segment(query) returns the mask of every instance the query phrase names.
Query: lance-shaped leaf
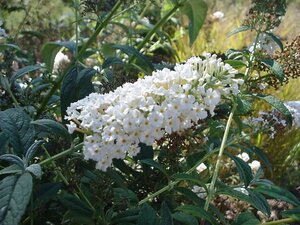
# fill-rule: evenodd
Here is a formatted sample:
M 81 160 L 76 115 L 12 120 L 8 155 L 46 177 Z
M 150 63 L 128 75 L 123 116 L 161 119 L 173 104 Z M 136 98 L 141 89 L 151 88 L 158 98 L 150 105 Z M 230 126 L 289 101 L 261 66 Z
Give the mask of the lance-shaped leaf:
M 160 225 L 160 219 L 153 208 L 147 204 L 145 203 L 139 213 L 138 221 L 137 225 Z
M 255 97 L 261 99 L 265 101 L 271 105 L 276 109 L 282 113 L 285 117 L 289 125 L 292 125 L 293 119 L 291 112 L 288 109 L 283 103 L 283 102 L 276 98 L 276 97 L 269 95 L 264 95 L 261 94 L 257 95 L 252 95 Z
M 30 146 L 25 155 L 25 157 L 28 163 L 31 159 L 32 159 L 35 154 L 36 151 L 41 144 L 45 142 L 43 140 L 39 140 L 35 142 Z
M 5 154 L 0 156 L 0 160 L 4 160 L 14 164 L 16 165 L 23 170 L 25 169 L 24 161 L 19 157 L 15 155 L 11 154 Z
M 201 28 L 205 20 L 207 14 L 207 10 L 208 8 L 206 3 L 202 0 L 189 0 L 187 1 L 186 1 L 181 9 L 184 14 L 188 16 L 189 20 L 189 32 L 190 46 L 193 44 L 196 39 Z
M 9 142 L 14 149 L 16 153 L 20 155 L 25 153 L 26 151 L 31 145 L 33 143 L 34 139 L 35 132 L 33 127 L 30 123 L 31 119 L 25 112 L 20 109 L 14 109 L 16 108 L 12 109 L 8 109 L 4 111 L 0 112 L 0 127 L 2 131 L 8 138 Z
M 31 124 L 33 124 L 35 128 L 43 131 L 44 132 L 61 137 L 69 141 L 71 141 L 72 137 L 71 136 L 68 132 L 66 128 L 60 123 L 56 121 L 48 119 L 39 119 L 41 120 L 36 120 L 31 122 Z
M 241 26 L 235 29 L 228 34 L 228 36 L 231 36 L 238 33 L 245 31 L 255 29 L 253 27 L 245 25 L 244 25 L 242 26 Z
M 280 64 L 274 60 L 272 59 L 265 59 L 261 61 L 261 62 L 269 68 L 275 76 L 280 82 L 284 82 L 283 81 L 285 77 L 284 71 L 283 70 Z
M 8 176 L 1 180 L 0 183 L 0 225 L 8 225 L 19 224 L 21 218 L 24 213 L 30 198 L 32 190 L 32 177 L 29 173 L 25 173 L 20 176 Z
M 11 76 L 10 81 L 11 84 L 16 80 L 22 77 L 30 72 L 36 71 L 37 70 L 41 68 L 41 65 L 39 64 L 35 64 L 37 65 L 32 65 L 26 66 L 22 68 L 17 71 Z
M 253 179 L 252 171 L 249 165 L 244 161 L 240 158 L 233 155 L 227 152 L 225 154 L 231 158 L 235 163 L 241 180 L 243 181 L 246 187 L 249 185 L 249 184 Z

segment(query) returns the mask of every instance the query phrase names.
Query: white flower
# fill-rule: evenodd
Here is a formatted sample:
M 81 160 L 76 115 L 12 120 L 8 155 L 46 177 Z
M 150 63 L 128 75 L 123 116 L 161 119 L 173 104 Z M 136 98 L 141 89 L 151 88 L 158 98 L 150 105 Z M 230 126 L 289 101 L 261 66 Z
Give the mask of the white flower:
M 299 128 L 300 126 L 300 101 L 289 101 L 284 103 L 285 105 L 291 113 L 293 117 L 293 125 L 297 128 Z
M 261 50 L 265 51 L 268 55 L 272 56 L 275 52 L 278 47 L 278 46 L 272 38 L 268 35 L 263 33 L 264 34 L 260 34 L 258 38 L 258 42 L 256 46 L 256 50 Z M 254 50 L 254 44 L 256 43 L 252 43 L 249 48 L 249 50 L 252 54 Z
M 252 161 L 252 162 L 248 164 L 251 168 L 254 173 L 257 172 L 257 171 L 261 166 L 260 162 L 256 160 Z
M 68 132 L 71 134 L 74 132 L 77 127 L 75 123 L 72 121 L 69 122 L 71 123 L 66 125 L 68 129 Z
M 243 161 L 248 162 L 250 158 L 248 154 L 244 152 L 242 153 L 237 155 L 237 157 L 241 158 Z
M 198 173 L 200 173 L 207 169 L 207 166 L 203 163 L 201 163 L 196 169 Z
M 53 67 L 53 72 L 58 72 L 61 67 L 65 64 L 69 63 L 70 61 L 67 55 L 63 54 L 62 52 L 58 52 L 55 57 Z
M 217 11 L 213 13 L 212 16 L 213 19 L 220 20 L 224 18 L 224 13 L 221 11 Z
M 203 187 L 197 186 L 193 186 L 192 191 L 193 192 L 200 198 L 205 199 L 207 195 L 206 192 L 205 188 Z

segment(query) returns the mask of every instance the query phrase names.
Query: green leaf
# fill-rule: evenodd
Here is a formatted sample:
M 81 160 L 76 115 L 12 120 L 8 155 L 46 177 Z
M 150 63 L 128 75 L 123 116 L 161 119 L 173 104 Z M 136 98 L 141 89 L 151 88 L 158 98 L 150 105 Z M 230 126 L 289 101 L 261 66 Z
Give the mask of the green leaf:
M 112 218 L 111 223 L 114 224 L 118 224 L 118 225 L 122 223 L 130 222 L 134 222 L 135 225 L 137 223 L 138 215 L 140 210 L 138 209 L 127 209 L 126 211 L 119 213 Z
M 118 49 L 125 53 L 127 55 L 131 57 L 131 56 L 135 56 L 135 57 L 137 60 L 136 64 L 147 73 L 151 74 L 154 69 L 154 68 L 151 62 L 148 58 L 133 47 L 128 45 L 110 44 L 106 44 L 103 48 L 104 51 L 107 52 L 111 51 L 111 49 L 118 50 Z
M 292 125 L 293 121 L 293 118 L 290 112 L 284 104 L 280 100 L 273 96 L 269 95 L 253 95 L 253 96 L 263 100 L 270 104 L 271 105 L 276 109 L 282 113 L 286 118 L 288 124 L 291 125 Z
M 0 175 L 15 173 L 19 173 L 23 172 L 23 169 L 19 168 L 21 167 L 15 164 L 13 164 L 9 166 L 4 168 L 5 169 L 0 170 Z
M 244 183 L 246 187 L 249 185 L 249 184 L 253 179 L 252 171 L 250 166 L 244 161 L 240 158 L 233 155 L 227 152 L 224 153 L 229 157 L 235 162 L 240 178 Z
M 257 209 L 263 212 L 265 209 L 266 208 L 262 207 L 261 203 L 259 201 L 258 203 L 252 200 L 249 195 L 245 194 L 230 187 L 225 187 L 227 186 L 220 188 L 217 192 L 218 194 L 222 194 L 230 196 L 246 202 L 253 206 Z
M 240 60 L 224 60 L 224 63 L 226 63 L 233 67 L 233 68 L 238 69 L 245 67 L 246 67 L 246 64 Z
M 192 45 L 196 39 L 201 28 L 205 20 L 207 14 L 207 10 L 208 8 L 206 3 L 202 0 L 187 0 L 189 1 L 185 1 L 184 6 L 180 8 L 185 15 L 189 18 L 189 34 L 190 46 L 192 46 Z
M 62 194 L 64 195 L 60 195 L 59 198 L 58 198 L 62 205 L 68 209 L 73 221 L 78 222 L 75 220 L 80 219 L 83 223 L 83 221 L 89 224 L 93 224 L 93 216 L 94 214 L 93 209 L 90 208 L 87 204 L 76 197 L 70 194 Z
M 175 187 L 174 190 L 180 193 L 186 197 L 190 199 L 195 203 L 202 206 L 203 203 L 203 199 L 202 199 L 195 193 L 189 189 L 184 187 Z
M 174 225 L 172 215 L 170 210 L 168 206 L 165 201 L 161 204 L 160 215 L 161 213 L 162 222 L 161 220 L 161 225 Z
M 203 208 L 205 203 L 205 200 L 201 199 L 198 195 L 189 189 L 182 187 L 178 187 L 174 188 L 174 190 L 179 192 L 185 196 L 191 199 L 194 203 Z M 209 210 L 217 216 L 222 224 L 226 224 L 226 221 L 224 217 L 220 211 L 215 207 L 211 204 L 209 206 Z
M 173 178 L 177 181 L 183 181 L 181 180 L 190 181 L 194 184 L 196 184 L 202 187 L 207 191 L 207 188 L 204 182 L 199 179 L 199 177 L 191 174 L 181 173 L 177 174 L 175 174 L 171 177 Z
M 26 66 L 22 68 L 17 71 L 11 76 L 10 81 L 11 84 L 15 82 L 14 81 L 22 77 L 30 72 L 35 71 L 41 68 L 41 65 L 39 64 L 35 64 L 37 65 L 32 65 Z
M 28 166 L 25 170 L 29 172 L 35 176 L 37 178 L 41 178 L 43 173 L 42 172 L 41 166 L 38 164 L 32 164 Z
M 5 43 L 7 44 L 0 44 L 0 52 L 2 50 L 13 49 L 18 51 L 22 51 L 21 50 L 17 45 L 12 44 L 9 44 Z
M 106 172 L 107 175 L 114 181 L 115 181 L 116 184 L 125 189 L 127 189 L 127 185 L 125 181 L 118 172 L 117 172 L 113 169 L 109 167 Z
M 34 195 L 34 204 L 35 208 L 39 208 L 41 205 L 45 204 L 50 200 L 56 196 L 58 192 L 62 187 L 62 183 L 43 183 L 39 185 L 37 185 L 37 190 L 33 193 Z
M 129 206 L 137 205 L 138 201 L 138 199 L 135 193 L 132 191 L 128 189 L 120 188 L 114 188 L 113 190 L 114 196 L 114 200 L 115 198 L 116 203 L 121 203 L 125 201 L 125 202 L 129 203 Z
M 238 95 L 237 98 L 237 113 L 240 115 L 245 114 L 251 111 L 252 107 L 252 104 L 244 98 L 243 97 Z
M 109 58 L 105 59 L 102 65 L 103 70 L 105 68 L 107 68 L 112 65 L 123 65 L 124 63 L 120 58 L 114 57 L 107 57 Z
M 191 205 L 182 205 L 176 208 L 176 210 L 178 210 L 182 211 L 187 214 L 189 214 L 198 218 L 207 220 L 209 222 L 214 225 L 214 224 L 218 224 L 214 217 L 208 212 L 206 211 L 202 208 L 197 206 Z
M 285 75 L 283 70 L 280 64 L 274 60 L 272 59 L 265 59 L 260 61 L 267 66 L 272 72 L 281 83 L 284 81 Z
M 72 41 L 64 41 L 62 42 L 49 42 L 45 44 L 42 48 L 41 52 L 45 63 L 48 70 L 51 71 L 52 71 L 55 57 L 59 50 L 64 47 L 70 50 L 74 54 L 76 48 L 76 44 Z
M 138 221 L 137 225 L 160 225 L 160 220 L 156 213 L 154 209 L 146 203 L 144 203 L 139 213 Z
M 238 33 L 243 32 L 245 31 L 255 29 L 253 27 L 244 25 L 242 26 L 241 26 L 235 29 L 228 34 L 228 37 Z
M 87 96 L 91 93 L 95 91 L 92 82 L 92 77 L 98 72 L 92 68 L 86 68 L 82 70 L 81 70 L 78 75 L 76 80 L 77 88 L 76 86 L 78 99 L 81 99 Z
M 95 70 L 90 68 L 81 70 L 78 72 L 79 68 L 75 67 L 72 67 L 67 73 L 64 78 L 61 89 L 61 117 L 64 118 L 67 107 L 73 102 L 75 102 L 85 97 L 94 91 L 93 85 L 91 81 L 92 76 L 96 74 Z
M 260 221 L 250 212 L 244 212 L 238 215 L 238 216 L 232 224 L 233 225 L 256 225 L 260 224 Z
M 161 172 L 169 179 L 169 176 L 165 168 L 160 164 L 152 159 L 144 159 L 139 161 L 142 163 L 150 166 L 151 166 L 157 169 Z
M 6 153 L 7 153 L 8 145 L 8 139 L 4 132 L 0 132 L 0 155 L 2 155 Z
M 188 215 L 184 213 L 181 212 L 177 212 L 172 215 L 174 219 L 186 225 L 199 225 L 199 222 L 198 221 L 194 216 Z
M 32 177 L 29 173 L 25 173 L 19 176 L 8 176 L 1 180 L 0 183 L 0 225 L 8 225 L 19 224 L 21 218 L 24 213 L 30 198 L 32 190 Z
M 39 140 L 35 142 L 34 142 L 29 148 L 26 153 L 25 157 L 28 163 L 31 159 L 32 159 L 35 154 L 36 151 L 40 145 L 44 143 L 44 141 L 43 140 Z
M 61 137 L 70 142 L 72 139 L 71 135 L 69 133 L 65 127 L 60 123 L 56 121 L 48 119 L 39 119 L 41 120 L 36 120 L 31 122 L 34 126 L 34 127 L 39 129 L 50 134 L 57 135 L 55 136 Z
M 153 147 L 151 146 L 149 146 L 143 143 L 139 143 L 139 147 L 141 148 L 140 152 L 133 158 L 136 160 L 153 159 L 154 155 Z
M 280 38 L 272 33 L 267 32 L 266 34 L 271 37 L 276 44 L 280 47 L 281 51 L 283 51 L 283 47 L 284 48 Z
M 2 74 L 0 74 L 0 83 L 3 88 L 5 91 L 9 91 L 10 89 L 10 85 L 7 77 Z
M 252 202 L 252 204 L 262 212 L 267 215 L 270 216 L 271 212 L 270 207 L 266 199 L 263 195 L 258 192 L 250 190 L 247 190 L 249 194 L 249 196 Z
M 19 157 L 15 155 L 11 154 L 5 154 L 0 156 L 0 160 L 4 160 L 19 166 L 19 169 L 20 167 L 23 171 L 25 168 L 25 166 L 23 160 Z
M 2 131 L 8 138 L 9 142 L 14 149 L 16 153 L 20 154 L 24 154 L 31 145 L 33 143 L 34 139 L 35 132 L 33 127 L 30 123 L 31 119 L 25 112 L 20 109 L 12 108 L 13 109 L 8 109 L 0 112 L 0 127 Z
M 291 209 L 281 212 L 281 215 L 286 218 L 286 217 L 291 218 L 293 218 L 299 221 L 300 221 L 300 207 L 296 207 L 296 208 Z
M 287 202 L 295 206 L 300 206 L 300 201 L 290 192 L 289 191 L 274 185 L 260 185 L 253 189 L 257 192 L 259 192 L 269 196 L 273 198 L 282 200 Z

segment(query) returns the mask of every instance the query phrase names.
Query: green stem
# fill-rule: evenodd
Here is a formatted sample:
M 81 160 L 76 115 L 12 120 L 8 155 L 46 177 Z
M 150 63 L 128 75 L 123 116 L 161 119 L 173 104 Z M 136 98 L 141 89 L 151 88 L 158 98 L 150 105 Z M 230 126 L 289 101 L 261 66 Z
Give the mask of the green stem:
M 67 73 L 77 60 L 78 60 L 82 57 L 86 50 L 96 39 L 96 38 L 101 31 L 109 22 L 114 14 L 118 9 L 121 6 L 122 0 L 119 0 L 115 5 L 111 11 L 103 21 L 103 22 L 99 24 L 96 28 L 96 29 L 92 35 L 88 40 L 82 47 L 79 52 L 75 57 L 75 59 L 73 59 L 73 63 L 70 63 L 70 64 L 63 74 L 53 86 L 48 93 L 42 102 L 41 105 L 37 111 L 36 119 L 37 118 L 38 118 L 44 110 L 49 101 L 52 96 L 60 86 L 64 78 Z
M 55 161 L 68 155 L 76 151 L 81 149 L 83 145 L 83 143 L 81 143 L 75 146 L 70 146 L 72 147 L 68 149 L 53 156 L 50 156 L 50 158 L 46 159 L 39 163 L 40 166 L 43 166 L 53 162 L 54 161 Z
M 77 188 L 78 189 L 81 196 L 87 203 L 91 208 L 91 209 L 95 210 L 94 206 L 93 206 L 86 196 L 78 185 L 79 184 L 76 184 Z
M 19 104 L 17 100 L 12 92 L 10 88 L 7 90 L 13 101 L 15 105 L 15 107 L 19 107 Z
M 145 14 L 150 6 L 151 4 L 150 0 L 146 0 L 147 2 L 146 1 L 146 6 L 145 7 L 140 15 L 140 18 L 142 18 L 146 15 Z
M 263 225 L 275 225 L 286 224 L 294 222 L 299 221 L 299 219 L 293 218 L 284 218 L 286 219 L 282 219 L 274 221 L 267 222 L 260 224 Z
M 209 204 L 212 199 L 215 192 L 215 184 L 218 177 L 218 173 L 221 166 L 221 162 L 224 151 L 228 136 L 232 120 L 234 113 L 234 107 L 232 111 L 230 114 L 228 119 L 223 137 L 216 164 L 212 179 L 209 189 L 204 208 L 207 211 L 209 207 Z
M 176 184 L 180 182 L 181 181 L 175 181 L 171 182 L 166 186 L 162 188 L 154 193 L 141 200 L 138 204 L 140 205 L 150 200 L 164 192 L 172 189 Z M 194 171 L 195 171 L 198 166 L 205 161 L 212 155 L 220 151 L 218 150 L 220 149 L 215 149 L 211 151 L 200 160 L 191 168 L 185 173 L 190 174 Z M 229 146 L 236 142 L 236 139 L 230 141 L 225 144 L 226 145 L 225 147 Z
M 253 51 L 250 56 L 249 63 L 249 64 L 245 72 L 245 81 L 247 81 L 249 77 L 251 70 L 252 64 L 254 60 L 255 56 L 255 52 L 257 47 L 259 36 L 261 32 L 259 31 L 257 31 L 257 33 L 254 44 L 253 49 Z
M 65 184 L 67 186 L 69 186 L 69 183 L 65 177 L 60 170 L 61 170 L 61 168 L 55 165 L 57 164 L 53 161 L 52 160 L 51 164 L 55 169 L 55 171 L 57 174 Z M 43 145 L 42 148 L 43 148 L 45 152 L 47 157 L 50 158 L 51 158 L 51 156 L 47 150 Z
M 175 181 L 170 182 L 167 186 L 166 186 L 157 191 L 152 194 L 141 200 L 138 204 L 141 205 L 149 200 L 150 200 L 164 192 L 170 190 L 177 184 L 181 181 L 179 180 Z M 196 170 L 197 167 L 202 163 L 207 160 L 210 156 L 218 151 L 219 150 L 213 150 L 206 155 L 200 160 L 191 168 L 185 173 L 189 174 Z
M 168 20 L 171 15 L 176 12 L 176 10 L 182 6 L 182 4 L 187 0 L 185 0 L 181 2 L 176 4 L 168 13 L 157 22 L 153 28 L 153 29 L 150 30 L 144 38 L 142 42 L 137 46 L 137 50 L 139 51 L 143 48 L 146 43 L 148 43 L 154 33 Z M 134 55 L 130 58 L 129 63 L 130 63 L 135 59 L 135 55 Z

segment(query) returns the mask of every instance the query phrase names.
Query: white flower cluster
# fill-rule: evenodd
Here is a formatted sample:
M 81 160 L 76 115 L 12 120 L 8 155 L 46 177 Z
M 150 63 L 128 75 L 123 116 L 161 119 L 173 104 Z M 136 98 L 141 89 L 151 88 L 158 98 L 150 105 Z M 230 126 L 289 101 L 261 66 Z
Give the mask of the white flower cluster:
M 300 101 L 289 101 L 284 103 L 285 105 L 291 113 L 293 117 L 293 125 L 297 128 L 299 128 L 300 126 Z
M 258 38 L 258 42 L 256 46 L 256 50 L 261 50 L 267 53 L 268 55 L 273 56 L 275 52 L 278 48 L 278 46 L 274 40 L 273 40 L 271 36 L 264 33 L 262 34 L 260 34 Z M 252 43 L 249 48 L 249 51 L 252 53 L 254 50 L 254 44 L 256 43 Z
M 165 69 L 153 72 L 152 76 L 147 76 L 142 79 L 138 79 L 135 83 L 126 83 L 112 92 L 105 94 L 92 93 L 87 97 L 72 104 L 68 107 L 66 119 L 71 122 L 68 126 L 70 134 L 76 129 L 81 129 L 86 133 L 84 141 L 84 147 L 83 152 L 86 159 L 91 159 L 97 161 L 96 168 L 105 171 L 112 163 L 112 159 L 117 158 L 125 159 L 125 155 L 134 156 L 140 151 L 139 143 L 143 143 L 147 145 L 152 145 L 155 141 L 160 139 L 167 133 L 179 132 L 192 127 L 197 122 L 215 114 L 214 110 L 223 98 L 238 94 L 239 92 L 239 85 L 243 84 L 243 80 L 234 78 L 237 72 L 229 65 L 222 62 L 216 55 L 206 54 L 204 60 L 198 57 L 193 57 L 183 64 L 177 64 L 173 70 Z
M 269 112 L 266 112 L 260 111 L 259 114 L 261 116 L 257 117 L 251 117 L 247 119 L 244 120 L 244 122 L 249 124 L 250 125 L 254 128 L 254 132 L 265 131 L 267 132 L 269 137 L 272 139 L 274 139 L 276 134 L 277 134 L 277 129 L 283 127 L 287 127 L 286 120 L 285 120 L 279 117 L 278 112 L 279 111 L 273 110 Z

